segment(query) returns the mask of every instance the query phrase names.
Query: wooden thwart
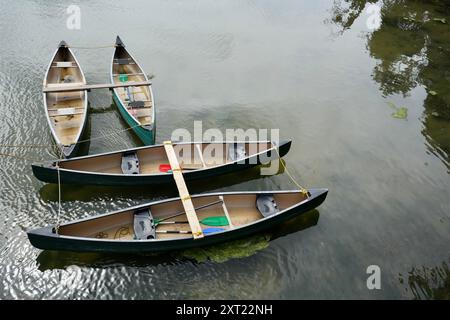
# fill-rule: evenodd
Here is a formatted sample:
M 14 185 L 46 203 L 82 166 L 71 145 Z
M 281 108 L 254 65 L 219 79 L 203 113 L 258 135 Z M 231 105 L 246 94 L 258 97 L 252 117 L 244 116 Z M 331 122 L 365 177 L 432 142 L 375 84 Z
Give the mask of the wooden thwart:
M 197 216 L 189 193 L 186 184 L 174 149 L 171 141 L 165 141 L 164 146 L 166 153 L 172 169 L 173 174 L 185 212 L 194 238 L 195 239 L 203 238 L 204 235 Z
M 222 202 L 222 207 L 229 224 L 229 227 L 232 228 L 234 227 L 231 220 L 229 213 L 224 200 L 223 196 L 219 196 L 219 198 Z
M 109 89 L 127 87 L 135 87 L 148 86 L 152 84 L 151 81 L 144 81 L 140 82 L 132 82 L 117 84 L 96 84 L 88 85 L 66 86 L 46 88 L 43 88 L 43 93 L 67 92 L 76 91 L 82 91 L 96 89 Z
M 203 168 L 207 168 L 207 166 L 205 162 L 203 157 L 203 153 L 200 145 L 199 144 L 195 144 L 195 146 L 198 152 Z

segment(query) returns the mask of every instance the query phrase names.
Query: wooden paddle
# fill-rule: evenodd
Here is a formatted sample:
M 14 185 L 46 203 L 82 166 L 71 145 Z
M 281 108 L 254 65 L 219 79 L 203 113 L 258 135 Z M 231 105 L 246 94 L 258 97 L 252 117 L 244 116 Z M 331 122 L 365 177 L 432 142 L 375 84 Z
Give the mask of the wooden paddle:
M 185 211 L 182 211 L 161 219 L 154 219 L 155 226 L 162 222 L 168 220 L 185 214 Z M 208 207 L 221 203 L 222 203 L 222 200 L 218 200 L 220 201 L 217 201 L 204 205 L 194 208 L 195 210 L 196 211 L 207 208 Z
M 191 234 L 192 232 L 193 231 L 177 230 L 157 230 L 156 233 L 163 234 Z M 219 228 L 206 228 L 208 229 L 203 229 L 203 234 L 211 234 L 213 233 L 225 231 L 227 229 Z
M 212 216 L 199 220 L 200 223 L 207 226 L 225 226 L 230 225 L 226 216 Z M 155 225 L 162 224 L 184 224 L 189 222 L 186 220 L 184 221 L 163 221 L 155 222 Z

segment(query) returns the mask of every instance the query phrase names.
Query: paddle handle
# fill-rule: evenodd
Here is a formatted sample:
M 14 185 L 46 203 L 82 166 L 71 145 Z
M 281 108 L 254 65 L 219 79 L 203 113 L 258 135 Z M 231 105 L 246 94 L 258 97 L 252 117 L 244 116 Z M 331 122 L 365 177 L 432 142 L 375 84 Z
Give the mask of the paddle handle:
M 156 233 L 163 234 L 189 234 L 193 233 L 191 231 L 177 230 L 157 230 Z
M 182 211 L 180 212 L 165 218 L 158 220 L 159 219 L 155 219 L 155 223 L 156 225 L 164 221 L 180 216 L 186 213 L 184 212 L 186 211 Z M 222 200 L 219 200 L 205 205 L 194 208 L 196 212 L 197 211 L 211 206 L 218 204 L 222 202 Z
M 182 230 L 156 230 L 156 233 L 163 234 L 192 234 L 192 231 Z M 225 231 L 225 229 L 221 228 L 209 228 L 207 229 L 203 229 L 203 232 L 206 234 L 210 234 L 218 232 Z
M 185 224 L 189 222 L 187 221 L 164 221 L 160 222 L 157 222 L 157 224 L 167 225 L 172 224 Z

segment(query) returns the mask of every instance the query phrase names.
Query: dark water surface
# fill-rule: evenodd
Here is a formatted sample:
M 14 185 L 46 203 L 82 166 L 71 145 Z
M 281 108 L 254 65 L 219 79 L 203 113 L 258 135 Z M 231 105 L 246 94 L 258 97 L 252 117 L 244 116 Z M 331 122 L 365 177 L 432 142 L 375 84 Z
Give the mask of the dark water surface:
M 386 1 L 381 11 L 383 24 L 376 30 L 368 29 L 367 1 L 144 1 L 0 1 L 0 107 L 1 111 L 0 130 L 1 152 L 26 158 L 0 157 L 0 298 L 100 298 L 425 298 L 448 298 L 450 290 L 450 13 L 446 1 Z M 289 169 L 306 187 L 328 187 L 330 191 L 326 202 L 316 210 L 271 232 L 219 247 L 157 256 L 128 256 L 42 252 L 29 245 L 24 229 L 57 222 L 57 186 L 44 184 L 34 179 L 30 167 L 31 161 L 55 158 L 54 149 L 8 148 L 4 145 L 49 145 L 52 141 L 45 117 L 40 90 L 46 67 L 59 41 L 64 39 L 74 47 L 111 45 L 118 33 L 147 72 L 155 76 L 153 86 L 157 108 L 157 143 L 167 139 L 175 128 L 193 129 L 193 120 L 203 120 L 203 128 L 280 128 L 281 136 L 293 138 L 293 146 L 286 159 Z M 157 188 L 134 188 L 64 187 L 61 220 L 73 219 L 174 195 L 174 190 Z M 272 177 L 260 177 L 258 169 L 191 185 L 191 193 L 221 190 L 251 190 L 294 188 L 285 172 Z M 107 91 L 90 92 L 89 137 L 93 138 L 126 128 Z M 112 47 L 94 50 L 74 49 L 90 83 L 107 82 Z M 139 145 L 132 133 L 125 132 L 103 139 L 94 140 L 84 149 L 91 154 Z M 67 30 L 65 9 L 74 2 L 81 7 L 81 30 Z M 381 267 L 381 290 L 368 290 L 366 269 L 370 264 Z

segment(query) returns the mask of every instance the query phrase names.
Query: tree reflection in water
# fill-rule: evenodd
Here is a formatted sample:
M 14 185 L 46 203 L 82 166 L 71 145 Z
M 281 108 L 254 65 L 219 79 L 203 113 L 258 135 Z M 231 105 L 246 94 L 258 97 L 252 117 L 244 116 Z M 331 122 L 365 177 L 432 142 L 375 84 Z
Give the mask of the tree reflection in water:
M 377 3 L 381 5 L 381 27 L 367 35 L 367 47 L 371 56 L 377 61 L 372 77 L 380 85 L 380 90 L 384 96 L 396 94 L 408 95 L 411 90 L 419 86 L 426 90 L 427 95 L 424 101 L 423 128 L 422 133 L 426 139 L 428 150 L 440 159 L 450 171 L 450 23 L 450 0 L 423 0 L 419 1 L 405 0 L 387 0 L 383 1 L 363 0 L 336 0 L 333 7 L 331 20 L 337 27 L 340 34 L 351 28 L 358 17 L 362 16 L 368 4 Z
M 443 262 L 442 265 L 432 268 L 428 268 L 424 267 L 420 268 L 413 268 L 408 274 L 406 280 L 411 291 L 415 299 L 433 299 L 450 300 L 450 272 L 447 263 Z M 404 283 L 405 279 L 400 275 L 400 282 Z
M 450 151 L 450 0 L 423 0 L 419 1 L 405 0 L 366 1 L 362 0 L 337 0 L 334 5 L 331 20 L 338 28 L 338 34 L 342 34 L 354 24 L 355 20 L 363 14 L 367 5 L 371 3 L 379 3 L 381 7 L 381 27 L 367 35 L 367 48 L 370 54 L 377 62 L 372 75 L 373 79 L 379 84 L 380 90 L 385 97 L 395 94 L 406 96 L 416 87 L 423 87 L 427 94 L 424 100 L 423 128 L 422 133 L 426 139 L 428 150 L 440 159 L 450 171 L 449 155 Z M 430 268 L 413 268 L 406 277 L 400 276 L 400 282 L 406 285 L 416 299 L 450 299 L 450 273 L 447 263 L 443 262 L 441 266 Z

